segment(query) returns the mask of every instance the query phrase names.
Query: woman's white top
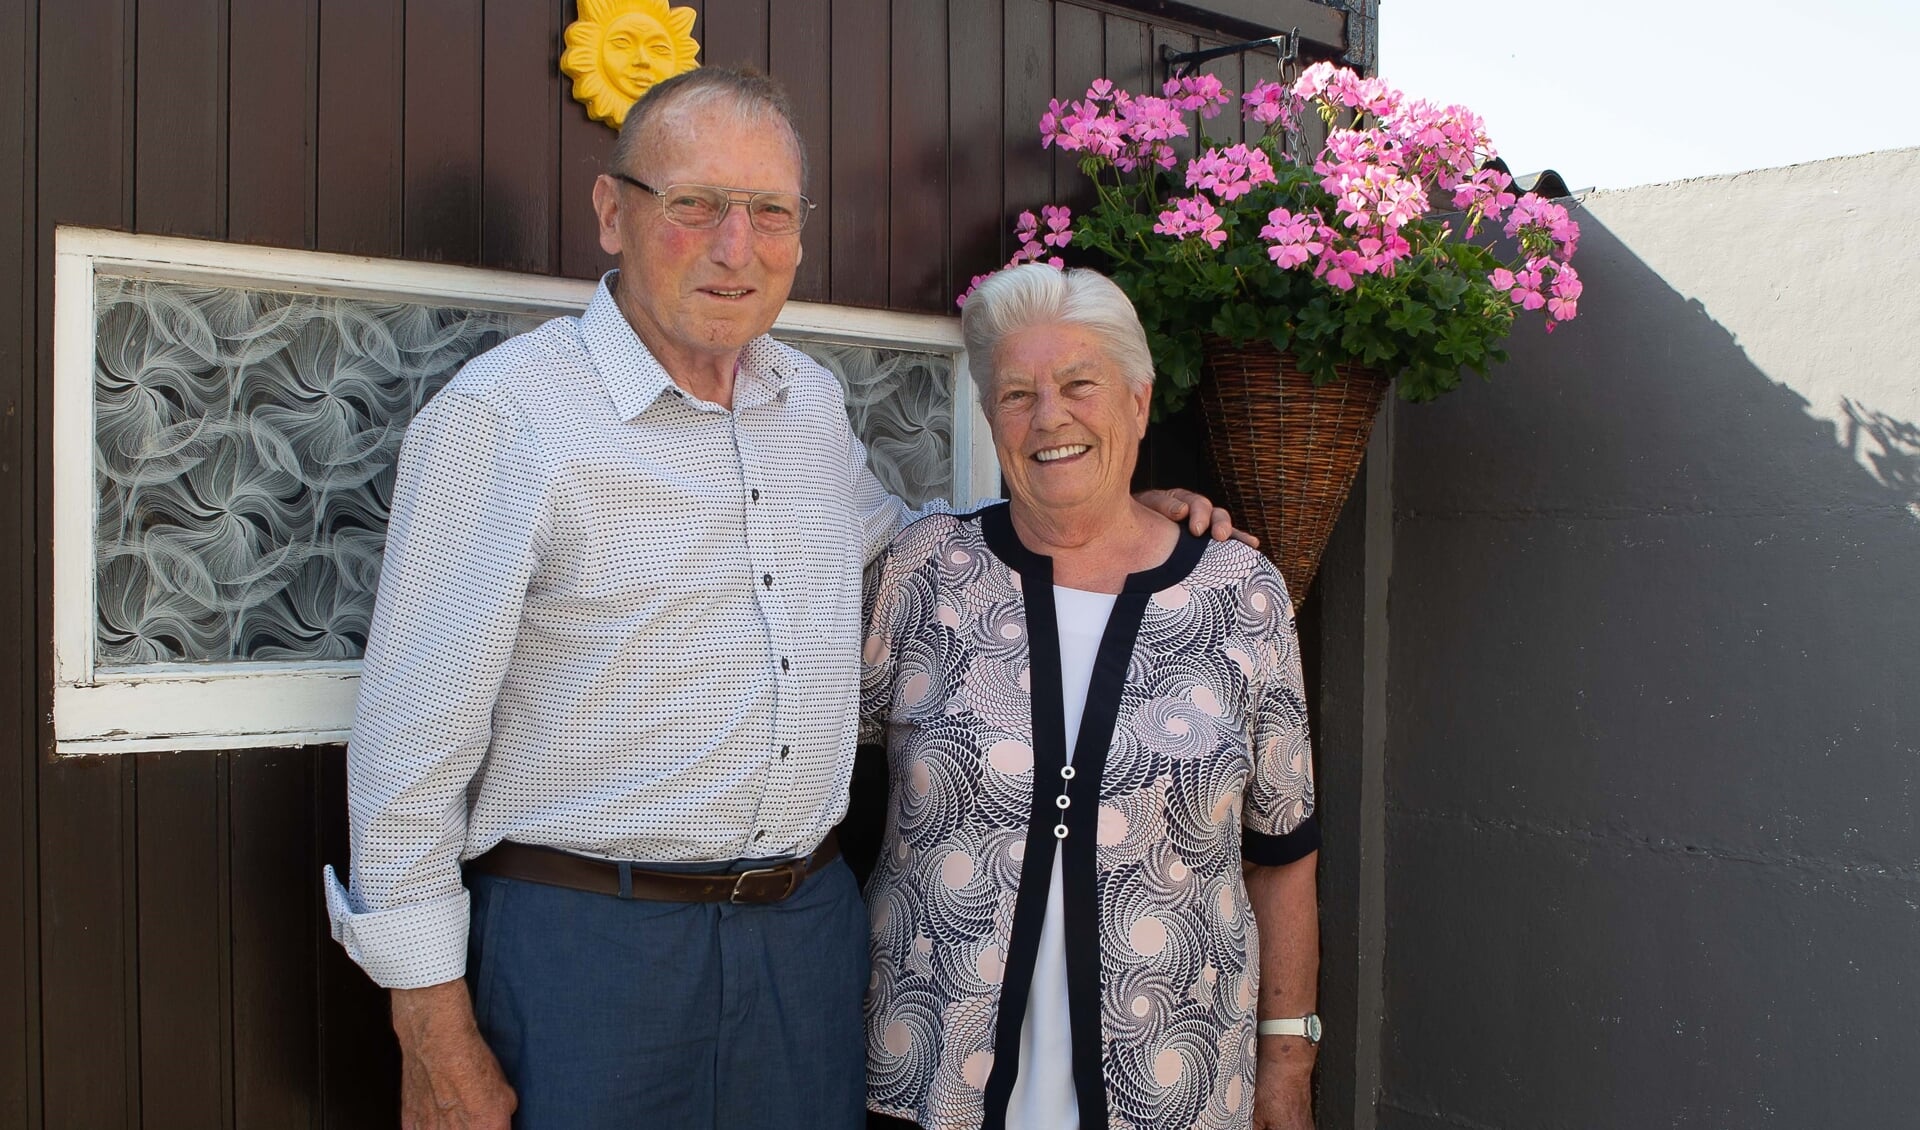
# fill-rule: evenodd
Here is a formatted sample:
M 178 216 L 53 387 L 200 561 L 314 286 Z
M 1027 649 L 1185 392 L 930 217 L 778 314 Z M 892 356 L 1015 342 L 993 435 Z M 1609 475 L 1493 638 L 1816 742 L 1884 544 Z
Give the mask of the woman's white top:
M 1054 851 L 1050 885 L 1021 1037 L 1019 1069 L 1007 1107 L 1007 1130 L 1074 1130 L 1080 1125 L 1071 1062 L 1072 1053 L 1063 912 L 1061 851 Z M 1117 596 L 1055 586 L 1054 594 L 1057 613 L 1067 760 L 1072 759 L 1098 649 Z M 1073 792 L 1096 793 L 1099 783 L 1090 781 Z M 1036 789 L 1054 787 L 1047 782 L 1036 782 Z

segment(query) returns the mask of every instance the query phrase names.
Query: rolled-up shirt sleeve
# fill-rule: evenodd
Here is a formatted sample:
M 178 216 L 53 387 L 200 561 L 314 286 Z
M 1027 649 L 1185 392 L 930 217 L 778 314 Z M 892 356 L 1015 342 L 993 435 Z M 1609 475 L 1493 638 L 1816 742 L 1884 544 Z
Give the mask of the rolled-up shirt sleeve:
M 416 988 L 458 979 L 465 971 L 469 905 L 459 870 L 467 830 L 469 786 L 488 749 L 493 709 L 512 654 L 529 583 L 551 527 L 550 482 L 536 443 L 511 409 L 474 396 L 444 392 L 410 426 L 398 463 L 389 530 L 348 752 L 351 876 L 344 887 L 329 865 L 323 878 L 333 935 L 376 983 L 389 988 Z

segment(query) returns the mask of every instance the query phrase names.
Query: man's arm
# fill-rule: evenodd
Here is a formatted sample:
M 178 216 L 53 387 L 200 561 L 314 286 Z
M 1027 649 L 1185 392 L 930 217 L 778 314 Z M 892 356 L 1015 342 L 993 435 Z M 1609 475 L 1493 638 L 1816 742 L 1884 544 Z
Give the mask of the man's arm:
M 436 986 L 392 991 L 392 1022 L 402 1053 L 402 1130 L 507 1130 L 518 1101 L 494 1056 L 479 1033 L 464 979 Z
M 516 422 L 476 398 L 444 393 L 417 417 L 402 449 L 382 570 L 363 663 L 348 761 L 351 885 L 329 884 L 329 908 L 336 938 L 377 983 L 390 988 L 417 988 L 458 979 L 465 970 L 467 911 L 459 864 L 466 837 L 467 789 L 488 748 L 495 701 L 517 638 L 529 579 L 545 538 L 548 510 L 544 472 Z
M 1147 490 L 1135 496 L 1138 502 L 1176 522 L 1184 520 L 1193 535 L 1209 535 L 1216 541 L 1237 540 L 1258 549 L 1260 542 L 1256 536 L 1233 528 L 1230 512 L 1225 508 L 1216 506 L 1204 496 L 1183 488 Z
M 867 449 L 841 410 L 831 413 L 843 455 L 843 472 L 862 523 L 863 563 L 871 566 L 906 525 L 931 513 L 954 512 L 954 503 L 942 499 L 932 500 L 917 510 L 891 493 L 870 470 Z M 1141 491 L 1136 500 L 1172 521 L 1183 521 L 1194 535 L 1210 534 L 1215 540 L 1237 539 L 1257 548 L 1260 540 L 1252 535 L 1233 529 L 1230 512 L 1193 491 L 1178 489 Z M 982 506 L 987 500 L 973 500 L 963 505 Z
M 856 438 L 851 436 L 847 472 L 863 523 L 864 559 L 870 566 L 907 524 L 930 513 L 952 511 L 952 505 L 945 500 L 933 500 L 917 511 L 900 499 L 890 494 L 868 468 L 866 447 Z M 1234 528 L 1229 510 L 1215 506 L 1206 497 L 1184 489 L 1144 491 L 1134 497 L 1142 504 L 1173 521 L 1183 521 L 1194 535 L 1209 535 L 1215 540 L 1236 539 L 1258 549 L 1259 538 Z
M 466 837 L 467 789 L 489 746 L 492 712 L 519 629 L 528 584 L 546 536 L 549 502 L 538 453 L 517 422 L 496 407 L 467 396 L 443 393 L 410 426 L 396 476 L 392 516 L 348 755 L 351 885 L 344 889 L 328 868 L 326 894 L 334 935 L 375 982 L 393 990 L 393 1018 L 403 1057 L 403 1124 L 413 1128 L 505 1127 L 515 1101 L 493 1056 L 479 1035 L 464 980 L 469 905 L 458 867 Z
M 1245 881 L 1260 940 L 1260 988 L 1257 1016 L 1263 1019 L 1303 1017 L 1316 1011 L 1319 948 L 1316 879 L 1317 851 L 1284 865 L 1250 867 Z M 1318 1048 L 1305 1038 L 1288 1035 L 1259 1036 L 1253 1129 L 1258 1130 L 1312 1130 L 1311 1078 Z

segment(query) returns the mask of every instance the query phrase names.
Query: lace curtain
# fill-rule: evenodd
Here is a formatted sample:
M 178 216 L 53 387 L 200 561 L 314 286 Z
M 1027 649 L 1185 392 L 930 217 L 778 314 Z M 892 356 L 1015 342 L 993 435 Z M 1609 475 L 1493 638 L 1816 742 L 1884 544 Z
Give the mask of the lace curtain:
M 539 317 L 441 306 L 102 277 L 96 286 L 95 455 L 98 493 L 96 662 L 103 667 L 174 661 L 308 661 L 358 658 L 364 648 L 388 517 L 395 460 L 407 423 L 468 358 L 541 321 Z M 890 489 L 916 502 L 948 493 L 951 474 L 951 359 L 942 356 L 799 341 L 840 378 L 875 472 Z
M 888 490 L 916 507 L 931 499 L 949 497 L 953 488 L 953 357 L 946 355 L 793 339 L 788 343 L 808 354 L 836 376 L 842 386 L 854 431 L 868 448 L 870 469 Z

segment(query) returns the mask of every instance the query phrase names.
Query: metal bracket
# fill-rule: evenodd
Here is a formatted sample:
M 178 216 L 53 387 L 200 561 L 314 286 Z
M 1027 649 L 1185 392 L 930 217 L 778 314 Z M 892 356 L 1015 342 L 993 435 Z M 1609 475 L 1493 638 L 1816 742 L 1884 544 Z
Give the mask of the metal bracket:
M 1303 40 L 1300 30 L 1296 27 L 1287 33 L 1225 46 L 1190 52 L 1175 52 L 1171 45 L 1162 44 L 1161 59 L 1169 80 L 1191 75 L 1196 66 L 1201 63 L 1270 46 L 1278 48 L 1280 52 L 1279 64 L 1283 66 L 1299 58 L 1303 42 L 1310 43 L 1319 51 L 1338 58 L 1345 48 Z

